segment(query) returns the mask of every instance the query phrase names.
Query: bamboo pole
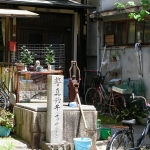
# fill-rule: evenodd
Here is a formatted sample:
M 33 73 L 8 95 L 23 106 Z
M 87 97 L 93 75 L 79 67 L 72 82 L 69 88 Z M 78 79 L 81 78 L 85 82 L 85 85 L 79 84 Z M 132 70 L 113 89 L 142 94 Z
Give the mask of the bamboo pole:
M 85 126 L 86 129 L 87 127 L 87 126 L 85 118 L 81 104 L 80 97 L 79 99 L 79 95 L 80 94 L 76 93 L 77 98 L 79 103 L 79 105 L 83 119 Z

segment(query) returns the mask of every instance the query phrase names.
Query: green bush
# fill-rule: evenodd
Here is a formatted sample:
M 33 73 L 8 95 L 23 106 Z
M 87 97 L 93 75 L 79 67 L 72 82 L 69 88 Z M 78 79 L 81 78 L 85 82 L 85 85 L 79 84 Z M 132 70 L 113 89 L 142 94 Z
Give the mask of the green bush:
M 10 129 L 13 133 L 14 129 L 15 122 L 14 118 L 14 114 L 9 111 L 8 111 L 4 109 L 0 109 L 0 126 L 3 126 L 7 128 L 11 128 Z
M 139 119 L 145 117 L 146 117 L 146 113 L 141 107 L 136 104 L 135 104 L 131 106 L 130 107 L 125 109 L 120 112 L 120 114 L 116 116 L 116 122 L 122 120 L 136 119 L 137 122 L 138 120 Z

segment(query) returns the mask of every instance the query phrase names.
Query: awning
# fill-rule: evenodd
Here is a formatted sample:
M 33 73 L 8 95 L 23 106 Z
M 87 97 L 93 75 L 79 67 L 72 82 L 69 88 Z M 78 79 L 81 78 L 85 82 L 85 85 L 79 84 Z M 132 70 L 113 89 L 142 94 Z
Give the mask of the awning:
M 0 9 L 0 17 L 22 17 L 20 18 L 25 17 L 33 17 L 31 18 L 35 17 L 33 18 L 38 17 L 39 17 L 39 14 L 26 10 L 22 10 L 8 9 Z
M 140 6 L 134 6 L 136 7 L 131 7 L 124 9 L 118 9 L 116 8 L 112 10 L 100 11 L 93 11 L 91 15 L 90 14 L 90 18 L 91 18 L 95 20 L 99 20 L 101 18 L 114 15 L 123 14 L 127 14 L 133 12 L 138 12 L 140 10 Z
M 79 2 L 72 0 L 0 0 L 0 3 L 13 4 L 25 5 L 34 6 L 39 6 L 52 7 L 56 7 L 71 8 L 96 8 L 96 7 L 91 5 L 79 3 Z

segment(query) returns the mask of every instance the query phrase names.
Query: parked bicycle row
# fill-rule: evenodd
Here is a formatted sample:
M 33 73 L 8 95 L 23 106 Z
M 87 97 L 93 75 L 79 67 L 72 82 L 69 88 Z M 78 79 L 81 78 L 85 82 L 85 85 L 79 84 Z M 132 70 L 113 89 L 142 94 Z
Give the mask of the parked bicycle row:
M 132 101 L 132 99 L 130 99 L 131 94 L 135 91 L 135 86 L 137 89 L 137 85 L 133 81 L 129 79 L 126 81 L 122 82 L 121 78 L 117 79 L 112 79 L 105 85 L 106 82 L 105 81 L 107 74 L 111 71 L 108 71 L 103 77 L 101 73 L 102 72 L 98 72 L 96 76 L 95 74 L 92 79 L 92 86 L 89 88 L 87 90 L 85 94 L 85 104 L 90 105 L 94 105 L 97 110 L 100 114 L 108 113 L 109 114 L 113 117 L 117 117 L 121 112 L 130 106 L 130 108 L 132 104 L 135 105 L 135 104 L 131 103 Z M 145 108 L 144 107 L 143 103 L 141 101 L 142 105 L 140 105 L 141 109 Z M 141 81 L 140 81 L 141 83 L 143 82 Z

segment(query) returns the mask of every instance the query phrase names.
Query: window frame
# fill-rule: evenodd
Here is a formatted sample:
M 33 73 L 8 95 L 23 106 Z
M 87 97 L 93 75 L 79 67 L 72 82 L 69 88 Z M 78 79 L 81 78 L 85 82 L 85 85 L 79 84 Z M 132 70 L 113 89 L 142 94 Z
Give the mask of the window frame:
M 138 21 L 133 19 L 129 19 L 131 20 L 124 20 L 112 21 L 108 21 L 108 22 L 112 22 L 113 23 L 113 27 L 112 31 L 113 30 L 111 34 L 105 34 L 105 31 L 103 34 L 104 41 L 104 45 L 108 43 L 106 43 L 105 42 L 106 37 L 105 39 L 105 37 L 109 35 L 113 35 L 114 33 L 114 45 L 110 45 L 108 44 L 108 46 L 125 46 L 123 45 L 129 46 L 134 44 L 138 42 L 136 42 L 137 38 L 136 40 L 137 33 Z M 129 34 L 129 26 L 130 22 L 135 22 L 135 30 L 133 43 L 129 43 L 128 39 L 130 38 L 128 38 Z M 116 41 L 115 37 L 116 39 L 115 32 L 116 26 L 118 23 L 122 23 L 121 26 L 121 43 L 116 44 L 115 41 Z M 146 45 L 150 44 L 150 42 L 145 42 L 144 39 L 145 41 L 144 35 L 145 37 L 145 27 L 146 21 L 143 21 L 144 24 L 143 25 L 142 33 L 143 31 L 142 40 L 141 44 Z M 123 31 L 122 27 L 123 29 L 123 23 L 126 23 L 126 33 L 127 31 L 125 43 L 122 43 L 123 39 L 122 41 L 123 34 L 122 29 Z M 105 25 L 107 22 L 104 22 L 104 26 Z M 150 32 L 150 29 L 149 30 Z

